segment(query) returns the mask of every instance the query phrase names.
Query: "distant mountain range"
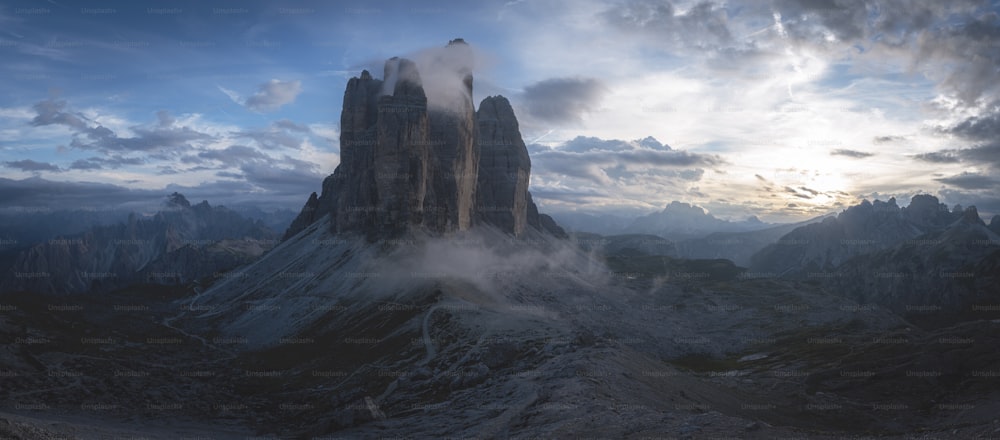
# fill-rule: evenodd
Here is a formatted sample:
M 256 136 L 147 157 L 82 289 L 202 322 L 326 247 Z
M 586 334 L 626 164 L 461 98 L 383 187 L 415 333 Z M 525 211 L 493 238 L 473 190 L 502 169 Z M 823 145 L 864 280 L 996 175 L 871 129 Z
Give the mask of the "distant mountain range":
M 955 321 L 955 313 L 962 320 L 975 317 L 977 306 L 983 308 L 996 307 L 996 302 L 1000 297 L 1000 236 L 995 231 L 1000 225 L 995 217 L 988 228 L 976 213 L 975 208 L 968 208 L 960 218 L 948 226 L 893 245 L 885 249 L 852 258 L 836 269 L 836 276 L 820 275 L 835 290 L 862 304 L 871 303 L 880 304 L 903 316 L 923 322 Z
M 963 311 L 958 320 L 974 317 L 974 306 L 995 304 L 1000 292 L 1000 217 L 994 216 L 988 226 L 980 217 L 975 207 L 949 209 L 932 195 L 916 195 L 906 207 L 899 207 L 894 198 L 887 201 L 864 202 L 849 208 L 837 216 L 797 228 L 751 257 L 751 274 L 760 277 L 782 277 L 809 280 L 826 286 L 835 293 L 849 297 L 863 304 L 878 304 L 908 318 L 924 321 L 947 322 L 955 320 L 954 314 Z
M 661 211 L 636 218 L 625 230 L 630 233 L 643 233 L 652 234 L 677 241 L 685 239 L 700 238 L 715 232 L 739 232 L 765 229 L 775 225 L 761 222 L 757 217 L 753 216 L 744 221 L 732 222 L 716 218 L 700 207 L 674 200 Z
M 950 210 L 935 197 L 930 195 L 918 195 L 913 197 L 909 205 L 904 208 L 899 207 L 894 197 L 885 202 L 877 200 L 870 202 L 866 200 L 859 204 L 850 207 L 835 217 L 828 217 L 823 222 L 807 225 L 792 231 L 754 255 L 751 262 L 751 269 L 756 272 L 772 273 L 783 276 L 832 270 L 853 257 L 886 249 L 895 245 L 928 233 L 941 231 L 966 215 L 978 217 L 973 206 L 968 214 L 960 210 Z
M 213 207 L 206 201 L 192 206 L 181 194 L 175 193 L 169 197 L 161 211 L 150 217 L 130 214 L 126 222 L 112 225 L 96 226 L 80 234 L 64 236 L 33 245 L 11 257 L 0 281 L 0 291 L 25 291 L 47 293 L 65 293 L 104 292 L 138 283 L 175 284 L 193 280 L 252 261 L 275 243 L 276 234 L 260 222 L 247 219 L 223 207 Z
M 822 221 L 830 216 L 820 216 L 806 221 L 795 223 L 774 225 L 763 229 L 735 232 L 715 232 L 703 237 L 683 240 L 675 242 L 676 255 L 683 258 L 702 259 L 728 259 L 740 266 L 746 267 L 750 266 L 752 256 L 769 245 L 778 242 L 783 236 L 800 227 Z
M 672 201 L 661 211 L 633 218 L 617 214 L 563 212 L 552 216 L 570 231 L 593 233 L 605 235 L 642 234 L 656 235 L 674 241 L 702 238 L 710 234 L 752 231 L 766 229 L 780 225 L 761 222 L 757 217 L 752 216 L 742 221 L 730 221 L 717 218 L 701 207 L 678 201 Z

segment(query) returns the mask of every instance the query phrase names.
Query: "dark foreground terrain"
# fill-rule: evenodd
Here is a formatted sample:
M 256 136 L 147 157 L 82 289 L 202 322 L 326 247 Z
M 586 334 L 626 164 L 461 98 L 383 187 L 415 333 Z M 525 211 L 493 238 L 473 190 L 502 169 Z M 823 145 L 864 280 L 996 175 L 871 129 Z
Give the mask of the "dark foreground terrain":
M 7 294 L 1 297 L 0 338 L 8 342 L 0 350 L 0 437 L 18 439 L 95 438 L 933 438 L 993 438 L 1000 435 L 1000 321 L 992 317 L 924 330 L 876 306 L 859 304 L 827 294 L 809 283 L 746 279 L 723 260 L 682 261 L 661 257 L 619 257 L 608 261 L 612 276 L 606 294 L 572 296 L 573 274 L 554 275 L 534 292 L 519 290 L 520 279 L 499 280 L 510 302 L 503 302 L 482 286 L 446 277 L 416 283 L 376 302 L 341 299 L 331 302 L 321 318 L 273 344 L 259 348 L 245 338 L 217 331 L 197 319 L 215 306 L 197 302 L 202 287 L 139 286 L 104 296 L 48 296 Z M 266 312 L 265 306 L 248 302 L 231 307 Z

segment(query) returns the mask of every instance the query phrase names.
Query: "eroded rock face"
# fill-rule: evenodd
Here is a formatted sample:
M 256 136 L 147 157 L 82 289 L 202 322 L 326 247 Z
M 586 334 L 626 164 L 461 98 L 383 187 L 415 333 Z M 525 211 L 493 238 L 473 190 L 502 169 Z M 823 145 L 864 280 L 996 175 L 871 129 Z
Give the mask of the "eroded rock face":
M 501 96 L 487 98 L 483 100 L 476 115 L 478 127 L 478 144 L 480 148 L 480 167 L 478 177 L 478 200 L 477 207 L 480 220 L 510 231 L 516 235 L 522 234 L 528 225 L 528 205 L 529 201 L 528 188 L 531 164 L 526 147 L 520 135 L 517 121 L 512 108 L 507 99 Z
M 417 64 L 407 59 L 393 58 L 386 61 L 382 80 L 374 79 L 367 70 L 349 81 L 345 91 L 341 123 L 341 162 L 332 175 L 324 179 L 322 195 L 311 197 L 286 233 L 285 238 L 293 236 L 323 216 L 329 214 L 334 232 L 361 233 L 373 241 L 398 237 L 414 227 L 433 233 L 444 233 L 465 230 L 478 224 L 489 224 L 518 237 L 530 228 L 559 236 L 566 235 L 551 218 L 539 214 L 528 192 L 530 161 L 513 109 L 506 98 L 499 96 L 485 98 L 476 112 L 471 98 L 473 81 L 469 48 L 461 39 L 449 42 L 432 74 L 457 78 L 454 93 L 441 93 L 441 82 L 434 78 L 435 96 L 447 96 L 446 102 L 430 102 Z

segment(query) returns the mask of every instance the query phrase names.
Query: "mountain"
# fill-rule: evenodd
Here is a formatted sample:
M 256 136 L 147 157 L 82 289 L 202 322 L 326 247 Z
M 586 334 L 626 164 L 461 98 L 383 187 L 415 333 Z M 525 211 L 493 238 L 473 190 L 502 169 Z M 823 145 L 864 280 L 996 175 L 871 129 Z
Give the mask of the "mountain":
M 885 202 L 877 200 L 870 202 L 866 200 L 841 212 L 836 218 L 829 217 L 820 222 L 800 227 L 788 233 L 775 243 L 767 246 L 751 257 L 751 269 L 757 273 L 801 276 L 809 272 L 831 271 L 854 256 L 882 250 L 927 233 L 943 230 L 963 216 L 963 212 L 950 210 L 933 195 L 915 195 L 907 207 L 899 208 L 894 197 Z
M 723 259 L 685 260 L 662 255 L 676 249 L 670 240 L 654 235 L 566 236 L 552 219 L 538 213 L 528 190 L 530 165 L 510 103 L 498 96 L 485 99 L 476 111 L 471 104 L 471 78 L 465 42 L 456 41 L 411 60 L 388 59 L 382 80 L 364 72 L 348 82 L 342 123 L 342 160 L 273 248 L 247 264 L 183 285 L 134 285 L 103 295 L 23 295 L 0 290 L 0 339 L 14 343 L 0 344 L 0 436 L 15 438 L 625 438 L 975 438 L 984 438 L 997 431 L 1000 395 L 995 373 L 1000 357 L 1000 312 L 993 302 L 979 320 L 938 327 L 918 327 L 878 304 L 860 302 L 813 279 L 759 277 Z M 859 222 L 877 231 L 899 225 L 941 233 L 947 247 L 902 251 L 899 258 L 938 264 L 944 251 L 945 266 L 987 275 L 997 267 L 991 259 L 965 270 L 960 239 L 986 244 L 993 242 L 974 209 L 942 213 L 923 200 L 894 222 Z M 231 251 L 244 241 L 217 241 L 197 250 L 171 240 L 184 226 L 146 239 L 174 249 L 142 267 L 197 268 L 200 255 Z M 200 208 L 174 196 L 168 214 L 188 219 Z M 850 232 L 859 228 L 851 215 L 831 220 Z M 134 230 L 156 229 L 152 219 L 134 220 Z M 677 206 L 679 213 L 705 220 L 689 207 Z
M 187 282 L 249 262 L 272 245 L 274 234 L 260 223 L 248 220 L 223 207 L 213 207 L 205 201 L 192 206 L 182 194 L 174 193 L 166 201 L 162 210 L 149 218 L 131 214 L 125 223 L 94 227 L 84 233 L 50 240 L 33 246 L 18 253 L 0 283 L 0 290 L 51 293 L 86 293 L 104 292 L 137 283 L 172 284 Z
M 944 229 L 931 232 L 875 252 L 854 257 L 838 267 L 835 272 L 823 278 L 835 290 L 861 303 L 878 304 L 913 320 L 930 323 L 977 317 L 976 307 L 995 307 L 1000 296 L 1000 235 L 988 228 L 979 217 L 975 207 L 968 207 L 959 219 Z
M 676 241 L 687 239 L 700 238 L 715 232 L 735 232 L 765 229 L 774 225 L 764 223 L 755 217 L 739 222 L 735 222 L 719 219 L 706 212 L 703 208 L 686 203 L 673 201 L 661 211 L 638 217 L 626 228 L 626 232 L 652 234 Z
M 750 267 L 752 256 L 767 246 L 778 242 L 783 236 L 800 227 L 822 221 L 828 216 L 820 216 L 806 221 L 790 224 L 786 224 L 748 231 L 732 232 L 715 232 L 701 238 L 686 239 L 674 243 L 675 255 L 682 258 L 701 259 L 727 259 L 742 267 Z
M 312 194 L 283 237 L 287 240 L 322 217 L 330 215 L 330 228 L 337 233 L 361 233 L 370 241 L 397 238 L 417 229 L 439 234 L 467 230 L 478 223 L 494 225 L 515 236 L 523 236 L 530 230 L 564 236 L 562 229 L 548 216 L 539 214 L 528 190 L 531 163 L 510 103 L 502 96 L 486 97 L 475 111 L 471 98 L 473 82 L 467 44 L 460 39 L 450 42 L 443 53 L 454 62 L 435 74 L 460 76 L 460 99 L 449 102 L 445 109 L 429 103 L 416 62 L 395 57 L 385 62 L 383 80 L 376 79 L 367 71 L 349 80 L 345 91 L 341 119 L 341 161 L 332 175 L 324 180 L 321 195 Z

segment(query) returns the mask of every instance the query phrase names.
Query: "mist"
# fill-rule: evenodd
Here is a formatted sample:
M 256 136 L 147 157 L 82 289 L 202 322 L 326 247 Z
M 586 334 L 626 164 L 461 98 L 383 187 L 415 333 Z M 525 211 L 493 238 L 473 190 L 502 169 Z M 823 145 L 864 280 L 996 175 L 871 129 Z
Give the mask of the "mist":
M 483 59 L 476 48 L 458 40 L 443 47 L 430 47 L 418 50 L 401 57 L 413 62 L 417 68 L 416 72 L 408 71 L 400 72 L 400 59 L 386 60 L 382 95 L 392 94 L 396 83 L 401 77 L 421 84 L 427 97 L 428 105 L 432 110 L 460 112 L 473 106 L 472 96 L 465 83 L 465 79 L 480 67 L 480 59 Z

